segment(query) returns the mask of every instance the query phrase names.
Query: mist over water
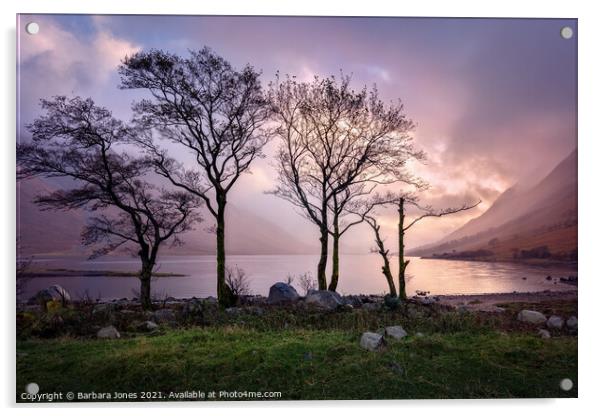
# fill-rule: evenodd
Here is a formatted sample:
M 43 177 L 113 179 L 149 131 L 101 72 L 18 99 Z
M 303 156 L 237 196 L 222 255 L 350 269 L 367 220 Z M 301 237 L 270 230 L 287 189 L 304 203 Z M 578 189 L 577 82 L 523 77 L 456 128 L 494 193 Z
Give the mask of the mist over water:
M 572 269 L 564 266 L 542 267 L 511 263 L 495 263 L 414 258 L 410 258 L 407 282 L 407 295 L 414 295 L 416 290 L 429 291 L 433 294 L 466 294 L 540 291 L 545 290 L 571 290 L 575 287 L 546 280 L 547 275 L 557 278 L 577 273 Z M 160 298 L 171 296 L 178 298 L 216 296 L 215 260 L 214 256 L 165 256 L 160 261 L 156 271 L 182 274 L 186 277 L 156 277 L 152 284 L 153 295 Z M 255 294 L 267 296 L 271 285 L 279 281 L 285 281 L 288 275 L 296 276 L 309 271 L 314 278 L 318 255 L 229 255 L 227 264 L 243 268 L 249 277 L 251 290 Z M 134 277 L 100 277 L 71 276 L 67 277 L 42 277 L 30 279 L 23 297 L 29 298 L 39 290 L 54 284 L 63 285 L 76 299 L 86 293 L 93 298 L 110 299 L 127 297 L 132 298 L 139 289 L 139 280 Z M 341 255 L 341 276 L 338 292 L 344 294 L 385 294 L 388 288 L 381 272 L 381 259 L 377 254 Z M 135 258 L 121 257 L 108 257 L 92 261 L 81 259 L 64 257 L 40 258 L 34 258 L 33 266 L 37 269 L 54 269 L 124 271 L 137 271 L 140 262 Z M 397 272 L 397 256 L 391 258 L 394 276 Z M 303 296 L 297 281 L 292 283 Z

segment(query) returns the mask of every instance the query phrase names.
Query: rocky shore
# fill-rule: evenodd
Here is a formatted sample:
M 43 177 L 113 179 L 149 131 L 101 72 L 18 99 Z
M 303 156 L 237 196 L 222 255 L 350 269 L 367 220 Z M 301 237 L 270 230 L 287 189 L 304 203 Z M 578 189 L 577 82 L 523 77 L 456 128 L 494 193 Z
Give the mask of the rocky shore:
M 52 337 L 63 335 L 104 338 L 120 338 L 122 333 L 154 332 L 162 326 L 172 327 L 209 326 L 265 320 L 266 325 L 272 325 L 280 316 L 285 322 L 302 322 L 328 315 L 333 322 L 337 319 L 336 314 L 354 313 L 373 314 L 392 313 L 392 319 L 397 312 L 406 317 L 417 316 L 425 317 L 456 312 L 506 315 L 513 321 L 539 325 L 542 337 L 549 336 L 550 325 L 554 330 L 567 329 L 576 332 L 576 317 L 573 312 L 566 312 L 564 316 L 558 316 L 552 308 L 549 318 L 535 310 L 536 317 L 527 309 L 516 311 L 516 305 L 523 305 L 527 308 L 538 309 L 532 305 L 542 304 L 542 311 L 545 305 L 569 303 L 576 303 L 577 291 L 459 295 L 431 296 L 424 291 L 402 303 L 396 298 L 377 295 L 341 295 L 335 292 L 312 290 L 302 297 L 291 285 L 281 282 L 273 285 L 268 296 L 240 296 L 235 307 L 220 308 L 215 297 L 178 299 L 171 297 L 153 302 L 153 310 L 143 310 L 138 300 L 126 298 L 96 302 L 88 300 L 76 300 L 62 287 L 55 285 L 41 291 L 26 303 L 17 305 L 17 315 L 18 333 L 23 336 Z M 400 334 L 404 329 L 391 324 L 389 332 Z M 368 345 L 376 337 L 369 335 L 363 338 L 362 344 Z M 387 333 L 387 328 L 380 328 L 381 337 Z M 378 341 L 375 348 L 382 344 Z

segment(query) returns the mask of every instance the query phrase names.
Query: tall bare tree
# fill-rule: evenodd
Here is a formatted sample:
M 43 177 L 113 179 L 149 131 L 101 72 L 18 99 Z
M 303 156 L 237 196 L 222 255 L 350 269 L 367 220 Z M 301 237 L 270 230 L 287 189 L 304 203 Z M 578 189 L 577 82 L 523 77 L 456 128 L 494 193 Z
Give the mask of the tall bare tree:
M 240 70 L 234 69 L 230 63 L 207 48 L 192 52 L 185 58 L 158 50 L 140 52 L 125 58 L 119 69 L 121 76 L 121 89 L 144 89 L 150 93 L 150 97 L 135 104 L 136 122 L 146 128 L 151 128 L 163 138 L 176 144 L 191 155 L 196 163 L 195 168 L 186 168 L 165 150 L 157 146 L 152 139 L 142 141 L 152 158 L 157 173 L 167 178 L 174 185 L 204 200 L 206 207 L 216 221 L 215 226 L 217 253 L 217 294 L 221 305 L 228 306 L 232 300 L 231 291 L 226 283 L 225 216 L 228 195 L 243 172 L 247 172 L 253 160 L 263 156 L 262 150 L 270 137 L 270 133 L 264 126 L 269 118 L 269 110 L 260 83 L 260 74 L 248 65 Z
M 441 209 L 436 209 L 429 205 L 421 205 L 419 199 L 414 193 L 403 193 L 398 195 L 391 193 L 383 195 L 376 195 L 369 201 L 365 201 L 349 211 L 357 215 L 371 227 L 374 233 L 377 247 L 374 251 L 380 254 L 383 260 L 382 270 L 389 286 L 390 294 L 396 296 L 395 288 L 390 266 L 389 251 L 386 247 L 380 231 L 380 226 L 374 214 L 375 209 L 379 207 L 394 206 L 398 214 L 398 228 L 397 232 L 398 242 L 398 296 L 403 300 L 407 299 L 406 290 L 406 269 L 410 262 L 405 256 L 405 235 L 408 230 L 422 220 L 431 217 L 441 217 L 469 210 L 479 205 L 481 201 L 473 204 L 465 204 L 461 206 Z M 406 224 L 407 210 L 408 206 L 413 207 L 418 213 Z
M 338 220 L 343 214 L 345 205 L 354 198 L 367 194 L 378 184 L 389 184 L 399 180 L 412 180 L 404 168 L 406 161 L 411 158 L 421 159 L 424 155 L 413 148 L 410 132 L 414 125 L 405 115 L 401 103 L 385 105 L 380 98 L 376 88 L 370 91 L 365 88 L 355 92 L 350 85 L 350 77 L 342 76 L 339 82 L 333 77 L 322 79 L 317 77 L 311 82 L 298 82 L 293 77 L 279 78 L 270 85 L 270 99 L 275 120 L 278 124 L 277 133 L 281 141 L 277 156 L 278 184 L 272 193 L 290 202 L 300 209 L 301 213 L 319 227 L 320 257 L 317 269 L 318 286 L 322 290 L 327 288 L 326 270 L 329 234 L 333 235 L 333 272 L 329 290 L 336 290 L 339 273 L 338 249 L 340 236 L 356 222 L 352 222 L 341 225 Z
M 146 177 L 152 172 L 152 165 L 145 158 L 129 156 L 122 148 L 135 141 L 139 132 L 114 118 L 109 110 L 96 106 L 91 99 L 56 97 L 51 100 L 42 100 L 42 108 L 46 112 L 27 127 L 32 132 L 32 142 L 17 145 L 18 178 L 24 179 L 36 176 L 71 179 L 70 187 L 36 197 L 35 202 L 45 209 L 67 210 L 83 208 L 95 214 L 82 232 L 83 244 L 96 246 L 92 257 L 110 253 L 121 247 L 131 251 L 141 259 L 139 278 L 141 283 L 140 299 L 144 308 L 152 307 L 150 296 L 151 277 L 161 246 L 168 242 L 179 244 L 178 235 L 190 229 L 200 218 L 195 212 L 201 201 L 196 197 L 184 191 L 168 191 L 146 181 Z

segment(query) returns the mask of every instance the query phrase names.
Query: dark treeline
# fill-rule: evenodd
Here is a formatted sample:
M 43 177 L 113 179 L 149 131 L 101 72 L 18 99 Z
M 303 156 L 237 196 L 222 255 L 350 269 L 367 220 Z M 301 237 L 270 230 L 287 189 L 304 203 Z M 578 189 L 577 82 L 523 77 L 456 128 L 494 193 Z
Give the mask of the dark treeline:
M 151 308 L 151 279 L 161 247 L 167 244 L 180 244 L 180 234 L 192 230 L 202 219 L 199 212 L 203 208 L 212 218 L 216 243 L 218 300 L 222 306 L 231 306 L 237 298 L 226 279 L 225 220 L 228 198 L 242 174 L 246 173 L 255 159 L 265 157 L 263 149 L 270 140 L 278 140 L 275 163 L 278 174 L 277 186 L 267 192 L 290 202 L 318 229 L 320 245 L 320 255 L 316 276 L 319 290 L 336 291 L 339 280 L 339 245 L 346 232 L 358 224 L 367 223 L 375 233 L 376 250 L 384 260 L 383 272 L 390 288 L 390 295 L 405 298 L 404 234 L 409 228 L 423 218 L 446 215 L 472 208 L 468 205 L 439 211 L 420 205 L 415 193 L 427 189 L 428 185 L 409 170 L 409 161 L 423 162 L 427 156 L 414 147 L 411 133 L 415 125 L 405 114 L 402 102 L 384 103 L 376 88 L 353 90 L 349 76 L 317 78 L 310 82 L 301 82 L 290 76 L 278 77 L 265 88 L 261 85 L 259 72 L 249 65 L 239 70 L 207 47 L 183 57 L 159 50 L 144 51 L 124 58 L 118 70 L 121 79 L 120 88 L 145 91 L 145 98 L 133 104 L 133 118 L 128 122 L 116 119 L 108 109 L 97 106 L 90 98 L 55 97 L 41 101 L 43 113 L 28 126 L 32 140 L 17 145 L 18 180 L 35 176 L 69 178 L 68 189 L 38 196 L 35 202 L 45 209 L 65 210 L 85 209 L 92 214 L 82 234 L 82 244 L 94 247 L 93 256 L 104 255 L 121 248 L 140 258 L 140 299 L 144 308 Z M 399 213 L 398 247 L 399 259 L 398 292 L 392 277 L 389 256 L 375 214 L 388 206 L 394 206 Z M 185 166 L 175 153 L 190 155 L 195 163 Z M 407 206 L 419 212 L 413 220 L 406 222 Z M 329 282 L 326 267 L 330 251 L 333 258 Z M 389 191 L 391 186 L 403 189 L 395 194 Z

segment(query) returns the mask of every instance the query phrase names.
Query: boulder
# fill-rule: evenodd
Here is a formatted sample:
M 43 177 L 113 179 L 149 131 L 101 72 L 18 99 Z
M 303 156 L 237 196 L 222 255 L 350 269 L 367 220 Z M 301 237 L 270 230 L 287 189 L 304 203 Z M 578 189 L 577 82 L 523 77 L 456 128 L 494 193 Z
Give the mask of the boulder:
M 106 339 L 113 339 L 120 338 L 120 334 L 118 331 L 115 327 L 111 325 L 112 326 L 108 326 L 101 329 L 97 332 L 97 338 Z
M 385 333 L 386 335 L 398 340 L 403 338 L 407 336 L 407 332 L 400 326 L 390 326 L 385 328 Z
M 63 305 L 71 301 L 71 297 L 68 291 L 59 285 L 53 285 L 49 287 L 38 292 L 34 297 L 37 301 L 39 303 L 44 305 L 48 302 L 52 301 L 56 301 L 62 303 Z
M 276 304 L 291 303 L 296 301 L 300 298 L 298 294 L 294 287 L 286 283 L 282 282 L 278 282 L 271 286 L 270 289 L 268 299 L 268 303 L 272 304 Z
M 383 347 L 385 342 L 383 336 L 379 334 L 371 332 L 366 332 L 362 334 L 360 341 L 360 346 L 364 349 L 371 351 L 376 351 Z
M 176 317 L 174 311 L 170 309 L 159 309 L 152 314 L 152 317 L 156 323 L 171 323 L 176 321 Z
M 310 305 L 316 306 L 324 309 L 333 310 L 338 307 L 344 305 L 341 296 L 337 293 L 332 291 L 324 290 L 310 290 L 305 298 L 305 302 Z
M 536 311 L 528 310 L 523 310 L 518 313 L 517 319 L 522 322 L 533 324 L 541 324 L 547 321 L 546 316 L 541 313 Z
M 574 330 L 578 329 L 578 321 L 577 317 L 573 316 L 572 316 L 566 321 L 566 325 L 568 329 Z
M 549 317 L 546 324 L 548 328 L 553 329 L 560 329 L 563 327 L 564 323 L 564 319 L 561 317 L 553 315 Z
M 550 332 L 544 329 L 540 329 L 538 332 L 538 335 L 542 338 L 547 339 L 551 338 Z

